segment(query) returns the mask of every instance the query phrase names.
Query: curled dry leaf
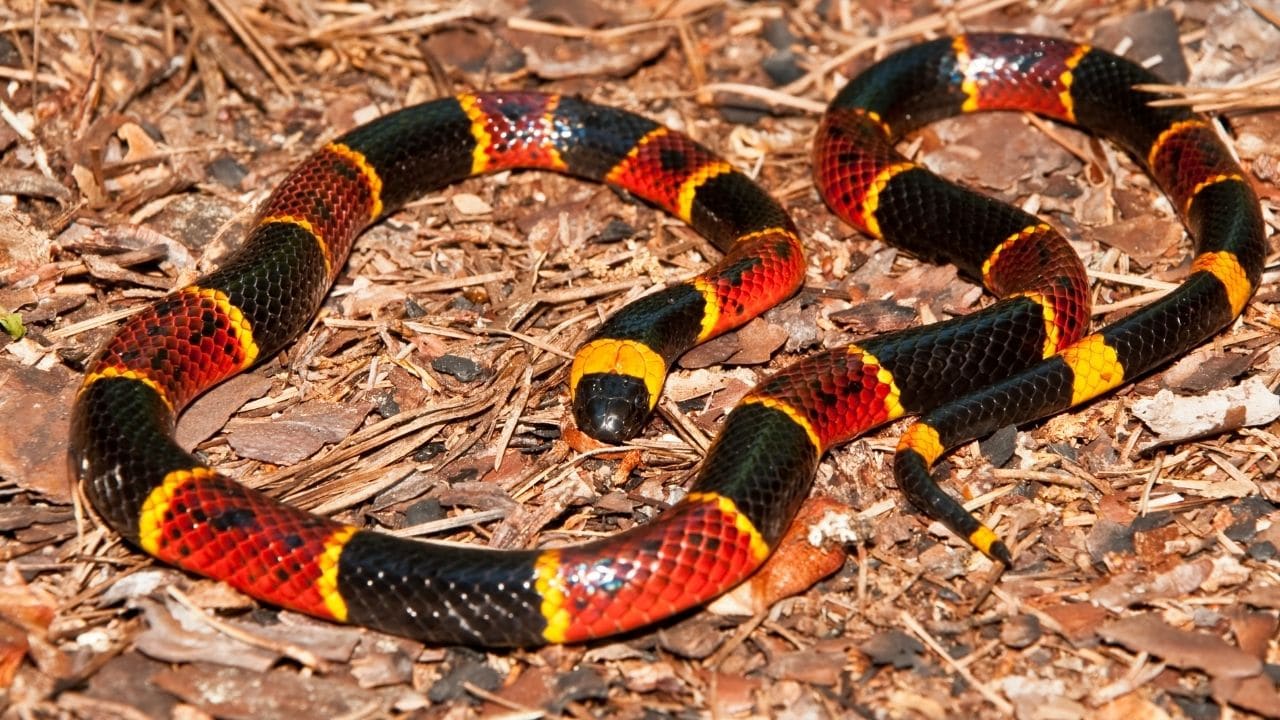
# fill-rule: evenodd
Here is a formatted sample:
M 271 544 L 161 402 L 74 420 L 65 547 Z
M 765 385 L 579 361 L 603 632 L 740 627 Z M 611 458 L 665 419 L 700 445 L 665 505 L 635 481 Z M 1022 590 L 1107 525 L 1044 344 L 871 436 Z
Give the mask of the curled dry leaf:
M 1092 592 L 1089 598 L 1095 603 L 1116 612 L 1141 603 L 1149 603 L 1157 600 L 1181 598 L 1193 592 L 1209 579 L 1214 570 L 1213 563 L 1204 557 L 1193 561 L 1181 563 L 1166 572 L 1155 574 L 1130 572 L 1115 575 L 1103 585 Z
M 15 195 L 48 198 L 63 202 L 69 201 L 72 197 L 70 190 L 55 179 L 47 177 L 39 172 L 17 168 L 0 168 L 0 195 Z
M 588 41 L 583 41 L 559 44 L 554 51 L 544 54 L 534 47 L 526 47 L 526 64 L 529 72 L 548 80 L 598 76 L 628 77 L 642 65 L 660 55 L 670 44 L 672 35 L 665 31 L 647 37 L 633 37 L 615 44 L 601 45 Z
M 1267 388 L 1260 378 L 1253 377 L 1236 386 L 1198 396 L 1179 396 L 1164 389 L 1151 398 L 1138 400 L 1133 403 L 1133 413 L 1158 435 L 1156 445 L 1178 442 L 1247 426 L 1263 425 L 1280 418 L 1280 397 Z
M 57 608 L 57 600 L 46 593 L 27 584 L 14 564 L 10 563 L 5 566 L 3 579 L 0 583 L 0 689 L 10 687 L 23 660 L 31 649 L 31 633 L 41 637 L 52 621 Z
M 259 647 L 253 646 L 218 632 L 195 616 L 192 610 L 172 600 L 161 603 L 148 599 L 142 599 L 137 602 L 142 607 L 148 627 L 135 638 L 136 649 L 154 659 L 171 663 L 195 662 L 242 668 L 256 672 L 264 672 L 281 659 L 281 654 Z
M 845 556 L 844 544 L 858 541 L 859 533 L 855 530 L 856 514 L 852 508 L 831 498 L 817 497 L 806 502 L 768 560 L 755 575 L 729 593 L 711 604 L 710 611 L 725 615 L 752 615 L 763 612 L 780 600 L 805 591 L 819 581 L 837 571 L 843 564 Z

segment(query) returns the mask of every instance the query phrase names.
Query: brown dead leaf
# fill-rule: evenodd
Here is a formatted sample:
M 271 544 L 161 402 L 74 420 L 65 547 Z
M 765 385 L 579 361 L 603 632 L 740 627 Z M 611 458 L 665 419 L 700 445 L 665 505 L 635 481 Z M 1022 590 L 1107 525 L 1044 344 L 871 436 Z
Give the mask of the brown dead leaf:
M 683 686 L 683 682 L 669 659 L 663 659 L 656 662 L 648 660 L 625 660 L 618 663 L 623 685 L 632 692 L 644 694 L 666 689 L 677 690 Z
M 1240 678 L 1215 677 L 1212 684 L 1213 693 L 1216 698 L 1249 711 L 1254 712 L 1266 718 L 1280 718 L 1280 692 L 1275 683 L 1266 674 L 1252 677 Z
M 79 385 L 79 378 L 61 365 L 55 365 L 47 371 L 21 365 L 6 358 L 0 358 L 0 417 L 5 418 L 4 432 L 0 434 L 0 476 L 9 479 L 20 487 L 34 491 L 59 503 L 69 504 L 71 500 L 71 482 L 67 461 L 70 427 L 70 409 L 74 395 Z
M 422 654 L 422 644 L 404 638 L 380 637 L 366 635 L 350 665 L 352 675 L 362 688 L 385 687 L 412 682 L 414 666 L 414 659 Z
M 174 708 L 180 704 L 177 698 L 151 684 L 150 676 L 166 668 L 165 664 L 150 659 L 135 651 L 129 651 L 111 659 L 97 672 L 90 677 L 84 692 L 86 696 L 117 704 L 122 698 L 126 699 L 131 707 L 141 713 L 136 717 L 157 718 L 171 718 L 178 720 L 184 716 Z
M 763 688 L 764 679 L 736 674 L 714 672 L 705 669 L 701 672 L 708 695 L 708 702 L 713 711 L 719 713 L 724 717 L 736 717 L 748 715 L 756 705 L 755 696 Z
M 29 650 L 29 643 L 26 633 L 16 626 L 0 620 L 0 690 L 8 690 L 12 685 L 20 667 Z
M 1268 646 L 1271 640 L 1277 637 L 1277 630 L 1280 626 L 1280 619 L 1273 613 L 1247 611 L 1238 607 L 1230 616 L 1230 623 L 1237 642 L 1242 650 L 1265 661 Z
M 533 19 L 550 22 L 561 22 L 575 27 L 588 28 L 604 27 L 619 20 L 617 13 L 592 0 L 530 0 L 528 9 L 529 15 Z
M 1147 531 L 1135 532 L 1133 541 L 1136 554 L 1147 566 L 1152 567 L 1157 566 L 1171 555 L 1169 546 L 1181 540 L 1183 531 L 1178 525 L 1170 523 Z
M 733 385 L 741 389 L 735 393 L 733 404 L 757 382 L 757 374 L 751 370 L 744 368 L 735 368 L 728 370 L 716 370 L 700 369 L 671 374 L 663 387 L 664 396 L 678 403 L 717 392 L 727 390 Z M 722 398 L 717 397 L 717 402 Z
M 47 229 L 41 227 L 29 216 L 5 206 L 0 208 L 0 269 L 34 269 L 50 261 L 52 253 L 52 238 Z M 11 282 L 17 278 L 7 276 L 6 281 Z M 8 310 L 16 309 L 10 306 Z
M 58 600 L 42 590 L 32 587 L 26 582 L 17 566 L 11 562 L 6 563 L 0 588 L 0 618 L 26 631 L 41 634 L 47 631 L 58 609 Z
M 738 353 L 742 346 L 742 342 L 738 332 L 730 332 L 710 340 L 692 349 L 681 357 L 678 361 L 679 367 L 687 369 L 700 369 L 724 364 L 728 359 Z
M 836 652 L 824 652 L 813 650 L 802 650 L 797 652 L 787 653 L 772 659 L 765 669 L 768 676 L 776 680 L 792 680 L 800 682 L 832 687 L 838 684 L 843 671 L 844 653 Z
M 1131 498 L 1122 493 L 1106 493 L 1097 502 L 1097 514 L 1099 518 L 1121 525 L 1128 525 L 1134 520 L 1136 513 Z
M 725 643 L 725 637 L 718 622 L 710 614 L 700 613 L 680 621 L 671 626 L 662 628 L 658 633 L 658 644 L 664 650 L 682 658 L 701 660 L 709 657 Z
M 1251 355 L 1242 353 L 1225 353 L 1210 346 L 1193 352 L 1175 363 L 1159 377 L 1161 381 L 1169 390 L 1191 393 L 1202 393 L 1207 391 L 1223 389 L 1252 367 L 1257 359 Z
M 1136 693 L 1128 693 L 1099 707 L 1093 717 L 1097 720 L 1169 720 L 1170 716 L 1156 704 Z
M 163 671 L 152 676 L 151 682 L 210 715 L 229 720 L 295 720 L 299 718 L 364 717 L 373 715 L 387 703 L 376 691 L 366 690 L 336 677 L 303 676 L 284 668 L 271 672 L 254 671 L 230 667 L 216 667 L 195 663 Z
M 457 68 L 467 73 L 504 74 L 518 70 L 523 61 L 523 54 L 495 33 L 480 32 L 478 28 L 462 25 L 454 27 L 448 27 L 432 33 L 420 43 L 423 53 L 438 59 L 443 65 Z
M 277 418 L 236 420 L 228 424 L 228 442 L 238 455 L 279 465 L 291 465 L 311 457 L 325 444 L 338 442 L 349 436 L 360 424 L 372 408 L 370 403 L 336 403 L 312 400 L 288 408 Z
M 1280 609 L 1280 586 L 1259 584 L 1261 585 L 1250 589 L 1239 596 L 1240 602 L 1259 608 Z
M 175 431 L 175 440 L 182 449 L 190 451 L 197 445 L 210 437 L 224 426 L 234 413 L 248 401 L 262 397 L 271 389 L 271 381 L 261 375 L 254 373 L 236 376 L 222 383 L 200 397 L 182 414 Z
M 828 316 L 831 321 L 860 335 L 874 335 L 899 330 L 917 324 L 918 316 L 915 308 L 890 299 L 860 301 L 854 307 L 833 312 Z
M 671 43 L 673 35 L 665 29 L 648 35 L 634 35 L 617 44 L 601 44 L 588 40 L 561 40 L 548 49 L 544 43 L 530 43 L 525 49 L 526 67 L 533 74 L 549 80 L 583 77 L 628 77 L 642 65 L 651 61 L 664 52 Z
M 993 114 L 985 116 L 940 122 L 925 131 L 927 143 L 929 134 L 936 135 L 937 149 L 932 148 L 922 157 L 922 164 L 945 177 L 973 182 L 1002 193 L 1016 187 L 1026 178 L 1044 177 L 1061 171 L 1076 162 L 1066 150 L 1031 131 L 1024 120 L 1016 114 Z
M 846 556 L 844 544 L 858 541 L 856 512 L 850 507 L 831 498 L 818 496 L 806 501 L 767 561 L 750 579 L 711 604 L 709 609 L 717 614 L 752 615 L 763 612 L 780 600 L 805 591 L 824 578 L 839 570 Z
M 193 662 L 242 668 L 259 673 L 264 672 L 282 658 L 280 654 L 242 642 L 219 632 L 200 620 L 190 609 L 172 600 L 161 603 L 148 599 L 138 600 L 147 621 L 147 629 L 138 634 L 135 640 L 137 650 L 152 658 L 170 663 Z
M 1111 48 L 1125 47 L 1124 56 L 1146 66 L 1167 82 L 1185 84 L 1191 75 L 1183 52 L 1178 19 L 1169 8 L 1153 8 L 1109 19 L 1098 26 L 1092 39 L 1097 46 Z
M 789 336 L 785 328 L 758 318 L 756 318 L 736 332 L 739 340 L 739 349 L 723 362 L 729 365 L 751 365 L 766 363 L 772 356 L 787 340 Z
M 1041 610 L 1056 623 L 1059 631 L 1066 639 L 1076 645 L 1080 645 L 1092 639 L 1097 628 L 1110 614 L 1106 608 L 1089 603 L 1071 602 L 1046 607 Z
M 1097 227 L 1090 234 L 1104 245 L 1119 249 L 1143 267 L 1149 267 L 1157 261 L 1180 248 L 1183 234 L 1182 226 L 1174 220 L 1157 217 L 1153 215 L 1144 215 Z
M 502 714 L 512 707 L 535 708 L 547 707 L 554 697 L 555 673 L 546 668 L 532 668 L 520 674 L 513 682 L 496 692 L 495 696 L 506 702 L 487 701 L 479 713 L 484 717 Z
M 1229 644 L 1216 635 L 1182 630 L 1169 625 L 1153 614 L 1147 613 L 1108 622 L 1098 629 L 1098 635 L 1109 642 L 1123 645 L 1134 651 L 1147 652 L 1177 667 L 1200 669 L 1215 677 L 1244 678 L 1258 675 L 1262 670 L 1262 661 Z
M 755 365 L 767 362 L 778 349 L 787 342 L 789 335 L 785 328 L 757 317 L 738 330 L 721 336 L 699 346 L 682 356 L 679 363 L 682 368 L 698 369 L 710 366 L 733 365 Z

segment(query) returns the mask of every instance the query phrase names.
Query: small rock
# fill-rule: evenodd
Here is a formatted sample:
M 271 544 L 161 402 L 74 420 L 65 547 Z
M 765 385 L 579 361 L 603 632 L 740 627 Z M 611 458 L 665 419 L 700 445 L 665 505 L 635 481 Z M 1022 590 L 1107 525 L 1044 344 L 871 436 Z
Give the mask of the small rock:
M 1013 617 L 1003 625 L 1000 635 L 1002 642 L 1009 647 L 1021 650 L 1035 643 L 1042 636 L 1042 628 L 1039 620 L 1035 615 L 1025 614 Z
M 466 696 L 467 692 L 464 686 L 468 683 L 483 690 L 495 691 L 502 685 L 502 678 L 497 671 L 480 660 L 465 656 L 459 650 L 454 650 L 452 666 L 449 671 L 432 685 L 427 694 L 432 703 L 443 703 L 458 700 Z
M 425 308 L 412 299 L 406 298 L 404 301 L 404 307 L 405 317 L 409 319 L 415 319 L 423 317 L 428 314 Z
M 425 462 L 435 457 L 444 452 L 446 448 L 444 444 L 436 441 L 426 443 L 417 449 L 413 455 L 413 459 L 417 462 Z
M 792 32 L 786 18 L 777 17 L 766 20 L 763 27 L 763 37 L 768 44 L 778 50 L 784 50 L 799 42 L 799 38 Z
M 443 519 L 446 514 L 440 501 L 435 498 L 429 498 L 410 505 L 405 514 L 405 522 L 407 526 L 412 526 Z
M 432 360 L 431 367 L 438 372 L 451 376 L 462 382 L 473 382 L 483 375 L 483 367 L 471 359 L 457 355 L 447 354 Z
M 478 196 L 470 193 L 457 193 L 452 196 L 451 201 L 455 209 L 463 215 L 486 215 L 492 213 L 493 209 L 491 205 Z
M 738 98 L 725 98 L 723 102 L 717 106 L 717 110 L 721 117 L 730 124 L 747 126 L 754 125 L 770 115 L 770 108 L 762 102 L 749 98 L 736 97 Z
M 368 394 L 367 399 L 374 404 L 374 410 L 380 416 L 384 418 L 392 417 L 400 413 L 401 409 L 395 398 L 394 390 L 390 389 L 379 389 Z
M 608 695 L 608 685 L 598 671 L 589 667 L 578 667 L 559 676 L 555 682 L 557 696 L 552 708 L 555 714 L 560 714 L 568 704 L 585 700 L 605 700 Z
M 1086 546 L 1094 562 L 1101 562 L 1105 555 L 1112 553 L 1121 554 L 1130 554 L 1134 552 L 1134 535 L 1132 529 L 1104 519 L 1095 523 L 1086 540 Z
M 226 155 L 222 155 L 208 164 L 207 168 L 210 175 L 221 184 L 232 189 L 239 189 L 243 180 L 248 174 L 247 169 L 234 159 Z
M 725 637 L 707 616 L 695 615 L 688 619 L 680 622 L 673 626 L 661 629 L 657 636 L 659 647 L 679 657 L 696 660 L 707 658 L 721 646 Z
M 925 647 L 914 637 L 899 630 L 889 630 L 875 635 L 859 646 L 859 650 L 868 656 L 877 665 L 892 665 L 897 669 L 915 668 L 920 662 Z
M 1253 560 L 1260 562 L 1267 562 L 1277 557 L 1277 548 L 1271 541 L 1263 541 L 1249 545 L 1247 552 L 1248 557 Z
M 1009 425 L 998 430 L 989 437 L 979 442 L 980 451 L 995 468 L 1004 467 L 1013 456 L 1016 448 L 1017 431 L 1015 426 Z
M 1170 694 L 1169 698 L 1189 720 L 1220 720 L 1222 713 L 1222 708 L 1215 703 L 1204 698 L 1180 696 L 1176 694 Z
M 620 241 L 634 237 L 637 233 L 636 229 L 627 223 L 616 218 L 608 221 L 607 225 L 591 240 L 598 243 L 608 243 Z
M 762 62 L 762 68 L 776 86 L 785 85 L 804 76 L 805 72 L 800 66 L 796 54 L 789 49 L 776 51 Z

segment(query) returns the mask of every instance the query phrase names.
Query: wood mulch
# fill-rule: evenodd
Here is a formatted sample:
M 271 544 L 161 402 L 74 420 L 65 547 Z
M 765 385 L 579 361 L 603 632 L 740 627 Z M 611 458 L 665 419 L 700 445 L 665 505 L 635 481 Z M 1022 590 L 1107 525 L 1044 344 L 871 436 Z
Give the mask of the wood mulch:
M 364 234 L 315 323 L 288 351 L 204 397 L 184 416 L 179 437 L 226 474 L 309 510 L 398 534 L 517 548 L 581 542 L 646 522 L 677 499 L 727 410 L 761 377 L 814 349 L 969 311 L 990 301 L 965 280 L 853 233 L 823 206 L 812 185 L 809 145 L 820 110 L 846 79 L 889 50 L 945 32 L 985 29 L 1030 31 L 1082 39 L 1150 62 L 1195 105 L 1221 114 L 1275 229 L 1280 198 L 1280 3 L 1272 0 L 1118 2 L 989 0 L 730 2 L 711 0 L 530 0 L 318 2 L 8 0 L 0 9 L 0 324 L 0 554 L 0 702 L 4 718 L 744 717 L 1280 718 L 1280 297 L 1273 268 L 1241 321 L 1187 358 L 1075 411 L 964 447 L 946 460 L 947 484 L 1013 543 L 1018 565 L 1005 573 L 907 506 L 891 483 L 891 455 L 901 424 L 884 428 L 827 455 L 806 514 L 842 521 L 801 581 L 773 575 L 680 620 L 610 642 L 505 652 L 435 647 L 262 607 L 221 585 L 166 568 L 124 545 L 78 499 L 66 468 L 67 414 L 84 363 L 122 317 L 219 264 L 285 172 L 326 139 L 397 107 L 469 88 L 533 88 L 573 93 L 642 113 L 688 132 L 753 174 L 792 210 L 810 250 L 807 288 L 759 321 L 684 358 L 650 427 L 627 454 L 590 449 L 570 428 L 565 381 L 569 351 L 598 320 L 648 289 L 694 274 L 715 252 L 676 220 L 600 186 L 538 172 L 470 180 L 422 199 Z M 1123 153 L 1073 129 L 1010 113 L 938 122 L 904 144 L 933 169 L 1047 216 L 1078 246 L 1095 281 L 1096 321 L 1107 322 L 1167 291 L 1187 267 L 1188 245 L 1168 203 Z

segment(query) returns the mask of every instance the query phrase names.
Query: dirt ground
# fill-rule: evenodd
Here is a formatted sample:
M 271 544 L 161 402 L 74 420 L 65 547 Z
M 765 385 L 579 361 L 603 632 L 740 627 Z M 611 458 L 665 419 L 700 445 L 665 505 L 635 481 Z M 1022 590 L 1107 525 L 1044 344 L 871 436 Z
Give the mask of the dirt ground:
M 1275 231 L 1280 192 L 1280 2 L 1045 0 L 718 2 L 714 0 L 422 2 L 8 0 L 0 9 L 0 325 L 0 555 L 0 700 L 5 718 L 760 717 L 1280 718 L 1280 300 L 1277 255 L 1242 319 L 1190 356 L 1077 410 L 963 447 L 944 462 L 945 484 L 1011 543 L 1018 562 L 1006 573 L 910 507 L 892 484 L 892 452 L 903 425 L 891 425 L 827 454 L 805 515 L 841 517 L 849 533 L 800 550 L 798 581 L 766 578 L 687 616 L 617 640 L 519 651 L 437 647 L 263 607 L 220 584 L 169 569 L 121 542 L 78 497 L 66 465 L 69 408 L 84 365 L 121 317 L 212 268 L 237 244 L 269 190 L 313 148 L 353 126 L 404 105 L 471 88 L 530 88 L 571 93 L 631 110 L 684 130 L 754 176 L 791 210 L 809 249 L 806 288 L 744 329 L 686 356 L 645 435 L 627 453 L 593 451 L 572 429 L 565 382 L 570 351 L 600 318 L 653 287 L 691 276 L 716 253 L 681 223 L 606 187 L 543 173 L 508 173 L 466 181 L 418 201 L 362 235 L 317 320 L 286 352 L 205 396 L 183 417 L 178 436 L 224 473 L 301 507 L 365 527 L 504 548 L 576 543 L 644 523 L 677 500 L 728 409 L 758 380 L 816 349 L 973 310 L 991 301 L 949 267 L 931 267 L 854 232 L 825 209 L 812 183 L 809 144 L 823 106 L 851 75 L 891 50 L 951 31 L 993 29 L 1038 32 L 1087 41 L 1151 64 L 1194 104 L 1220 115 Z M 1014 113 L 937 122 L 903 145 L 935 171 L 1037 212 L 1065 232 L 1093 276 L 1096 325 L 1166 292 L 1187 269 L 1190 247 L 1171 207 L 1126 155 L 1087 134 Z

